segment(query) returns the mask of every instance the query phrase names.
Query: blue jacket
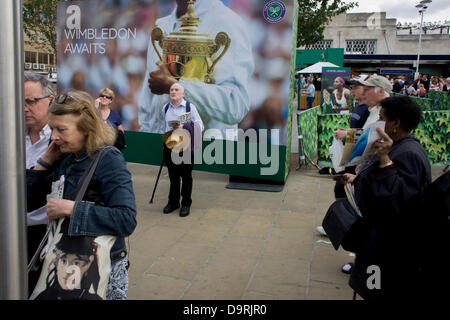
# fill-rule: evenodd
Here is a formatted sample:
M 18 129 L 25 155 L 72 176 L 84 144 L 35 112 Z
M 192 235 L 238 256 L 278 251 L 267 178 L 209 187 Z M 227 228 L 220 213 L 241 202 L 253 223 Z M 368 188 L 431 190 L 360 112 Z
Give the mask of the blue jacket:
M 126 167 L 125 161 L 120 151 L 114 147 L 109 146 L 102 151 L 98 165 L 90 182 L 82 201 L 76 202 L 73 209 L 73 213 L 69 227 L 69 235 L 73 236 L 80 235 L 96 236 L 103 235 L 115 235 L 117 239 L 111 250 L 111 260 L 115 261 L 124 257 L 126 253 L 126 247 L 124 239 L 132 233 L 136 226 L 136 205 L 130 173 Z M 50 170 L 41 171 L 27 170 L 26 174 L 27 184 L 27 199 L 28 211 L 46 204 L 46 195 L 50 193 L 52 182 L 58 180 L 64 173 L 65 181 L 63 199 L 74 200 L 78 184 L 85 170 L 91 162 L 91 158 L 84 152 L 77 157 L 73 154 L 66 156 L 59 164 L 55 164 Z

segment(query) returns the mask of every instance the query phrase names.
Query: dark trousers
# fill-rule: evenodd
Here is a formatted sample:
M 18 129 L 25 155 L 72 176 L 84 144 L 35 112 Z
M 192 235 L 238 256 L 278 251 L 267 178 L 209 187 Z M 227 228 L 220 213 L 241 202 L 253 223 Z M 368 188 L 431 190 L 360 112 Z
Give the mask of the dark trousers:
M 313 97 L 307 97 L 307 109 L 308 109 L 312 108 L 313 102 L 315 98 Z
M 183 163 L 177 165 L 173 163 L 171 159 L 171 153 L 173 152 L 164 145 L 164 149 L 163 153 L 164 161 L 168 169 L 169 177 L 170 181 L 169 204 L 176 206 L 180 203 L 180 178 L 182 182 L 181 189 L 181 198 L 182 196 L 181 206 L 190 206 L 192 202 L 191 198 L 193 181 L 192 176 L 192 171 L 193 167 L 191 155 L 191 164 L 187 164 Z M 181 158 L 183 153 L 180 153 Z

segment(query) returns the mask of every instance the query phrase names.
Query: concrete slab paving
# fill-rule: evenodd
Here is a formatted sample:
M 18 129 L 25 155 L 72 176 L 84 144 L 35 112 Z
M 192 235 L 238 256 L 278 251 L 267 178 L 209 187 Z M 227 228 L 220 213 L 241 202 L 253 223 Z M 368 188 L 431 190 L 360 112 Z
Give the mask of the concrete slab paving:
M 348 285 L 348 276 L 340 271 L 342 265 L 354 259 L 344 250 L 335 251 L 328 239 L 315 232 L 315 226 L 320 225 L 328 207 L 334 200 L 332 180 L 318 177 L 314 166 L 303 167 L 296 171 L 296 158 L 294 154 L 289 176 L 282 192 L 267 192 L 226 189 L 228 175 L 194 171 L 193 202 L 190 215 L 183 218 L 179 217 L 178 210 L 170 214 L 163 214 L 162 210 L 167 202 L 169 183 L 167 169 L 163 168 L 153 203 L 149 204 L 159 167 L 130 163 L 126 164 L 132 175 L 138 210 L 138 226 L 128 240 L 130 262 L 128 298 L 142 300 L 179 299 L 270 300 L 326 299 L 347 300 L 352 299 L 352 291 Z M 443 167 L 433 167 L 434 178 L 442 171 Z

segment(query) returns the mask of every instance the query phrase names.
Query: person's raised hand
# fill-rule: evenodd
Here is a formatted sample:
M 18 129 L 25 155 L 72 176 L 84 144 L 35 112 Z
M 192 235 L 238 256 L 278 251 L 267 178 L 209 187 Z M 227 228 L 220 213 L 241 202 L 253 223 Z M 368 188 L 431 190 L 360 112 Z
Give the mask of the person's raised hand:
M 372 148 L 376 151 L 375 152 L 379 159 L 381 165 L 388 163 L 390 160 L 388 155 L 391 149 L 393 142 L 391 138 L 385 131 L 380 128 L 376 128 L 376 129 L 380 136 L 380 139 L 376 140 L 373 144 Z
M 97 98 L 96 100 L 95 98 L 94 104 L 97 109 L 99 107 L 101 98 Z
M 156 63 L 158 67 L 155 71 L 150 72 L 149 77 L 148 84 L 150 89 L 152 93 L 159 95 L 165 94 L 169 94 L 170 88 L 173 84 L 177 82 L 175 78 L 168 69 L 167 65 L 159 61 Z
M 50 164 L 52 164 L 56 161 L 62 158 L 64 155 L 61 151 L 58 145 L 53 141 L 52 141 L 48 147 L 44 154 L 41 158 L 45 161 Z

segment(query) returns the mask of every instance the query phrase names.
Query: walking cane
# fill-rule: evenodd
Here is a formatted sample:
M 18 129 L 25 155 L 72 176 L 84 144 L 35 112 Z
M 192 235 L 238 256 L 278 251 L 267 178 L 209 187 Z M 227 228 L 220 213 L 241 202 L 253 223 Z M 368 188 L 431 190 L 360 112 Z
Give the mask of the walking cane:
M 158 176 L 157 174 L 157 178 L 153 191 L 152 196 L 149 202 L 151 204 L 153 203 L 153 199 L 155 194 L 156 189 L 160 176 L 163 166 L 164 162 L 164 156 L 160 166 Z

